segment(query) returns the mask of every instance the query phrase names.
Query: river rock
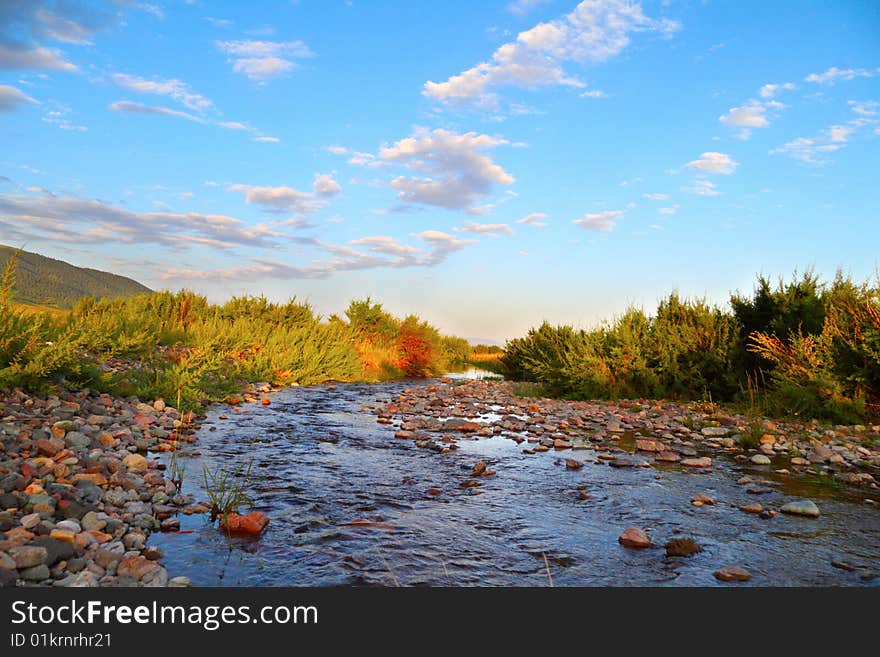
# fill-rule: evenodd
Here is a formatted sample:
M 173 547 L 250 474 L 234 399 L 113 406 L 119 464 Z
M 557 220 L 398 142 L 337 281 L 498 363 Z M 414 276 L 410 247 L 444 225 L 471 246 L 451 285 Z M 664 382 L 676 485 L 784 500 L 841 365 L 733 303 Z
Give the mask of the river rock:
M 710 437 L 723 437 L 728 435 L 729 429 L 725 427 L 703 427 L 700 432 L 703 436 Z
M 31 581 L 35 582 L 49 579 L 50 575 L 49 569 L 45 564 L 41 564 L 28 568 L 20 569 L 18 574 L 20 578 L 26 581 Z
M 136 453 L 131 453 L 123 459 L 123 463 L 130 472 L 141 473 L 146 471 L 148 467 L 148 463 L 145 457 Z
M 693 555 L 702 551 L 702 547 L 690 538 L 682 537 L 684 538 L 674 538 L 668 541 L 665 546 L 667 556 L 680 557 L 688 557 Z
M 46 563 L 48 556 L 46 548 L 30 545 L 25 546 L 13 547 L 9 552 L 10 556 L 14 559 L 15 567 L 20 570 L 37 566 Z
M 700 468 L 712 467 L 712 459 L 708 457 L 699 457 L 697 458 L 691 458 L 685 459 L 681 461 L 681 465 L 689 467 Z
M 768 465 L 772 462 L 769 457 L 763 454 L 755 454 L 750 459 L 753 464 L 760 465 Z
M 730 582 L 742 582 L 750 580 L 752 576 L 748 571 L 742 568 L 734 566 L 728 566 L 715 571 L 714 576 L 721 581 Z
M 787 503 L 781 507 L 780 511 L 787 514 L 797 515 L 809 517 L 819 517 L 820 511 L 816 504 L 810 500 L 798 500 Z
M 657 452 L 659 453 L 667 451 L 667 446 L 659 440 L 638 438 L 640 439 L 636 439 L 636 449 L 640 451 L 653 452 Z
M 46 556 L 45 563 L 52 566 L 58 562 L 75 556 L 75 549 L 73 543 L 65 540 L 61 540 L 48 536 L 41 536 L 32 540 L 30 544 L 46 551 Z
M 625 547 L 641 549 L 651 547 L 652 543 L 646 532 L 641 529 L 634 527 L 629 527 L 618 537 L 618 542 Z

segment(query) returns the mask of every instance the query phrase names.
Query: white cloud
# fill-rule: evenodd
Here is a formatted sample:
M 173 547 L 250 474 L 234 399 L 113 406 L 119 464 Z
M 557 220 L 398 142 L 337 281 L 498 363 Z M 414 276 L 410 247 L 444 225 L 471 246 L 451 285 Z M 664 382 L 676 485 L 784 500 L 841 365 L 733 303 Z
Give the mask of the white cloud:
M 660 201 L 669 200 L 670 196 L 669 194 L 661 193 L 644 193 L 643 197 L 650 200 Z
M 235 72 L 242 73 L 252 80 L 263 84 L 274 78 L 287 74 L 297 65 L 292 60 L 305 58 L 313 56 L 312 52 L 303 41 L 288 41 L 284 42 L 249 40 L 238 41 L 215 41 L 215 45 L 230 57 Z
M 279 138 L 270 136 L 260 136 L 254 138 L 254 141 L 265 143 L 280 143 L 281 140 Z
M 477 205 L 478 201 L 490 193 L 494 185 L 509 185 L 515 182 L 514 178 L 482 151 L 508 143 L 504 140 L 472 132 L 460 134 L 441 129 L 429 130 L 417 127 L 413 135 L 381 149 L 379 155 L 382 161 L 404 166 L 419 176 L 399 176 L 389 181 L 389 186 L 398 191 L 399 198 L 406 203 L 417 203 L 478 213 L 484 209 Z
M 376 236 L 372 237 L 366 237 L 353 240 L 350 243 L 354 245 L 367 247 L 371 251 L 377 253 L 408 258 L 418 256 L 421 252 L 421 250 L 410 245 L 401 244 L 395 238 L 388 236 Z
M 703 196 L 717 196 L 721 193 L 717 189 L 714 183 L 708 180 L 699 179 L 694 181 L 693 186 L 682 188 L 682 191 L 693 194 Z
M 749 128 L 765 127 L 769 124 L 765 115 L 766 109 L 764 105 L 756 102 L 751 102 L 741 106 L 732 108 L 725 114 L 718 118 L 720 121 L 730 126 Z
M 663 207 L 658 210 L 659 214 L 668 216 L 676 214 L 679 206 L 672 206 L 670 207 Z
M 150 115 L 159 115 L 175 117 L 199 123 L 205 123 L 205 119 L 189 113 L 160 106 L 149 106 L 129 101 L 118 101 L 110 104 L 108 108 L 114 111 L 121 112 L 134 113 Z
M 505 86 L 532 88 L 551 85 L 583 87 L 583 83 L 565 72 L 562 65 L 567 62 L 601 62 L 619 54 L 629 43 L 631 33 L 652 31 L 669 34 L 680 28 L 678 23 L 664 19 L 655 20 L 645 16 L 639 3 L 628 0 L 584 0 L 570 13 L 559 19 L 537 25 L 529 30 L 519 33 L 515 41 L 503 45 L 494 52 L 490 61 L 481 63 L 441 82 L 426 82 L 422 94 L 442 102 L 470 101 L 485 107 L 492 107 L 496 101 L 493 90 Z
M 851 100 L 847 102 L 852 111 L 862 117 L 870 118 L 876 116 L 880 107 L 880 103 L 876 101 L 855 101 Z
M 762 98 L 769 99 L 773 98 L 781 92 L 786 91 L 794 90 L 796 86 L 792 83 L 783 83 L 779 84 L 764 84 L 759 90 L 759 94 Z
M 846 81 L 851 80 L 857 77 L 871 77 L 877 74 L 879 71 L 873 71 L 862 68 L 856 69 L 841 69 L 837 67 L 832 67 L 823 73 L 815 73 L 808 75 L 805 79 L 807 82 L 832 85 L 839 81 Z
M 613 230 L 618 219 L 625 213 L 620 210 L 614 210 L 595 213 L 589 213 L 582 217 L 573 221 L 574 224 L 588 230 L 604 232 L 609 232 Z
M 41 47 L 25 48 L 12 47 L 0 42 L 0 70 L 52 70 L 72 72 L 79 70 L 75 65 L 65 60 L 63 56 L 58 50 Z
M 316 195 L 322 197 L 327 198 L 335 196 L 341 192 L 341 187 L 331 174 L 316 174 L 313 184 L 313 188 Z
M 158 244 L 175 249 L 199 246 L 227 249 L 237 246 L 272 247 L 282 234 L 264 225 L 251 226 L 233 217 L 213 214 L 154 212 L 136 212 L 98 200 L 67 196 L 44 195 L 36 197 L 17 195 L 0 195 L 0 231 L 14 233 L 39 241 L 71 243 L 91 243 Z
M 15 87 L 0 84 L 0 112 L 5 111 L 14 111 L 28 104 L 37 104 L 37 101 L 24 93 Z
M 808 137 L 799 137 L 786 143 L 782 146 L 770 151 L 771 154 L 783 154 L 805 163 L 812 164 L 822 164 L 826 163 L 825 155 L 838 151 L 845 147 L 852 136 L 863 128 L 874 126 L 879 122 L 875 117 L 880 106 L 876 101 L 849 101 L 848 105 L 856 117 L 843 124 L 836 124 L 827 128 L 816 135 Z
M 464 225 L 453 230 L 460 232 L 464 232 L 493 237 L 504 235 L 513 235 L 514 231 L 509 225 L 504 223 L 488 224 L 484 224 L 469 222 Z
M 315 212 L 324 205 L 320 202 L 315 200 L 315 194 L 284 186 L 275 187 L 263 186 L 253 186 L 241 184 L 228 185 L 227 190 L 235 192 L 245 192 L 245 202 L 262 206 L 265 212 L 284 213 L 292 210 L 303 214 Z
M 207 98 L 192 91 L 188 84 L 176 79 L 157 79 L 149 80 L 141 77 L 120 73 L 116 73 L 110 76 L 112 81 L 118 87 L 139 93 L 167 96 L 179 102 L 189 109 L 200 112 L 204 112 L 213 108 L 213 102 Z
M 596 99 L 605 98 L 609 97 L 607 93 L 601 90 L 589 90 L 591 91 L 586 91 L 580 94 L 580 97 L 587 98 L 591 98 Z
M 337 145 L 330 145 L 325 149 L 330 153 L 338 155 L 344 155 L 349 151 L 345 147 Z
M 432 247 L 432 251 L 425 260 L 425 264 L 432 265 L 445 261 L 450 254 L 460 250 L 475 241 L 471 240 L 461 240 L 441 231 L 430 230 L 414 234 L 415 237 L 427 243 Z
M 517 220 L 516 223 L 521 224 L 525 224 L 537 227 L 543 227 L 548 224 L 544 221 L 548 216 L 546 213 L 538 212 L 533 212 Z
M 729 155 L 718 152 L 703 152 L 699 159 L 687 163 L 686 167 L 705 173 L 730 175 L 740 164 L 732 159 Z
M 294 243 L 326 252 L 330 258 L 311 260 L 309 265 L 294 265 L 266 259 L 254 259 L 251 265 L 222 270 L 170 269 L 162 274 L 162 279 L 231 279 L 248 280 L 273 278 L 278 279 L 323 279 L 339 272 L 379 268 L 397 268 L 419 266 L 431 267 L 443 263 L 451 254 L 472 244 L 474 240 L 461 240 L 440 231 L 429 230 L 411 235 L 427 245 L 427 250 L 402 243 L 390 236 L 361 237 L 343 245 L 327 243 L 313 238 L 289 238 Z

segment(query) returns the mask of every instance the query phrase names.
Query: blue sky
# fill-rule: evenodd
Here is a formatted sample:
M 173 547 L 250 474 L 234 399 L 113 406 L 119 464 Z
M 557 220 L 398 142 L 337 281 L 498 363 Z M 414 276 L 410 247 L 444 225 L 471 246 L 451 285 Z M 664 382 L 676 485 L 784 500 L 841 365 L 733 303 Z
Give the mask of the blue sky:
M 861 280 L 875 275 L 880 259 L 880 4 L 865 2 L 750 2 L 504 0 L 496 2 L 368 2 L 364 0 L 95 2 L 3 0 L 0 17 L 0 242 L 133 277 L 155 288 L 191 288 L 219 301 L 240 293 L 307 300 L 321 313 L 342 312 L 350 299 L 370 295 L 396 314 L 416 312 L 446 332 L 501 342 L 542 321 L 590 326 L 637 303 L 649 310 L 672 289 L 723 304 L 732 290 L 751 290 L 756 272 L 774 276 L 809 267 L 828 277 L 839 267 Z

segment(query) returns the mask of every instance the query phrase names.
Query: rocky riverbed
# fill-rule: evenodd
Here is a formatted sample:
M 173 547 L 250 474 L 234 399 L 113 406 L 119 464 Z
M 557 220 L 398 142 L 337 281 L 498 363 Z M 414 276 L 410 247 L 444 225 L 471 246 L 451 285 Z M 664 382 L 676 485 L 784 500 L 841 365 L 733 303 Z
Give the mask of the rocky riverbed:
M 111 586 L 401 584 L 426 585 L 545 585 L 550 571 L 557 585 L 590 584 L 868 584 L 880 582 L 879 427 L 835 427 L 764 422 L 757 436 L 754 420 L 705 407 L 643 401 L 585 403 L 518 397 L 512 383 L 441 380 L 411 383 L 326 385 L 269 392 L 265 385 L 209 409 L 206 419 L 183 415 L 159 400 L 145 404 L 88 391 L 45 398 L 14 392 L 0 400 L 0 583 L 9 586 Z M 260 538 L 229 538 L 208 520 L 200 471 L 248 462 L 254 463 L 247 493 L 272 522 Z M 172 454 L 188 463 L 186 481 L 173 480 Z
M 166 476 L 166 467 L 149 454 L 172 451 L 191 440 L 195 418 L 177 412 L 160 400 L 147 404 L 87 391 L 42 398 L 16 391 L 0 399 L 0 532 L 0 585 L 107 586 L 187 586 L 186 576 L 171 578 L 161 563 L 161 551 L 147 546 L 147 538 L 153 531 L 175 531 L 179 526 L 178 513 L 191 505 L 192 499 L 178 494 L 177 485 Z

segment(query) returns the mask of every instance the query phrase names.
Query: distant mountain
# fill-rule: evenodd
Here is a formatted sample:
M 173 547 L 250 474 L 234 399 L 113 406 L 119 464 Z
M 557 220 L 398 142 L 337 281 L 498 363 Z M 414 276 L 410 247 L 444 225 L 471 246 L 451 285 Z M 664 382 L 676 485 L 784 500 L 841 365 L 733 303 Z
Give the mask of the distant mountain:
M 65 262 L 33 253 L 21 251 L 16 259 L 13 289 L 15 302 L 69 309 L 81 297 L 87 295 L 97 298 L 127 296 L 152 292 L 149 288 L 127 277 L 93 269 L 78 267 Z M 0 274 L 5 271 L 8 262 L 16 250 L 11 247 L 0 245 Z

